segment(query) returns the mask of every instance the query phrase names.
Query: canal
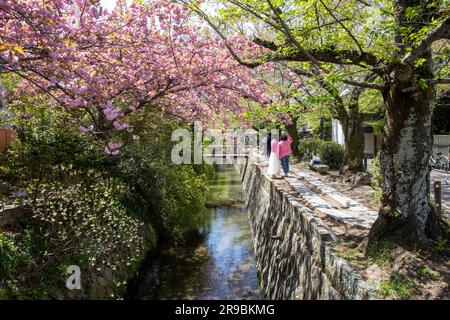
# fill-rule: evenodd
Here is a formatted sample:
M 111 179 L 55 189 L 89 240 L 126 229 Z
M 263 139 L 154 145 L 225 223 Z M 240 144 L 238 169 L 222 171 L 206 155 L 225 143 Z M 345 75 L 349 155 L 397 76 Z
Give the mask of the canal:
M 152 258 L 143 267 L 141 280 L 137 284 L 133 295 L 133 299 L 260 299 L 258 285 L 258 279 L 253 258 L 253 251 L 250 227 L 247 212 L 243 202 L 243 192 L 239 174 L 233 165 L 223 165 L 218 167 L 214 180 L 210 184 L 210 189 L 208 197 L 207 220 L 205 227 L 198 229 L 198 235 L 182 246 L 171 246 L 162 244 Z

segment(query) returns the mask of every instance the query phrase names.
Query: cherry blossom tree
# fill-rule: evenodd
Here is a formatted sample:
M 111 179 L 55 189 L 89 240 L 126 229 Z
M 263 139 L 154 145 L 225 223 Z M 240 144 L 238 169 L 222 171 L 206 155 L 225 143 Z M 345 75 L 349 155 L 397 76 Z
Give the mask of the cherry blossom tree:
M 221 38 L 205 29 L 193 19 L 186 7 L 166 1 L 151 1 L 145 5 L 135 2 L 125 10 L 121 7 L 111 12 L 106 11 L 94 0 L 13 1 L 0 0 L 0 72 L 14 74 L 23 79 L 22 84 L 13 94 L 13 98 L 24 92 L 28 94 L 45 93 L 52 97 L 52 102 L 55 106 L 65 108 L 80 120 L 80 131 L 91 132 L 106 139 L 111 131 L 134 131 L 129 117 L 148 107 L 190 122 L 197 119 L 224 122 L 230 113 L 236 114 L 242 110 L 242 100 L 246 98 L 262 103 L 267 101 L 265 84 L 251 71 L 234 60 Z M 246 51 L 257 50 L 258 46 L 237 38 L 235 47 L 239 48 L 239 40 Z M 110 142 L 104 151 L 115 155 L 120 148 L 120 143 Z M 134 140 L 140 139 L 135 135 Z

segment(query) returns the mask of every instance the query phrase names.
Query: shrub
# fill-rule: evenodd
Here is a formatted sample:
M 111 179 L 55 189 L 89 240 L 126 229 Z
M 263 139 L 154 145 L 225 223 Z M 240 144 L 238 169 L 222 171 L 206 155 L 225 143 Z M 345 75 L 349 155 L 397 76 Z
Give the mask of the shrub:
M 327 165 L 332 169 L 338 169 L 341 167 L 344 157 L 344 150 L 343 146 L 337 143 L 333 142 L 323 142 L 319 147 L 319 154 L 321 162 Z
M 140 145 L 131 145 L 126 149 L 118 164 L 114 175 L 125 183 L 132 192 L 127 193 L 123 200 L 132 206 L 134 213 L 139 212 L 140 217 L 154 225 L 159 234 L 174 242 L 182 242 L 187 235 L 203 224 L 204 220 L 204 205 L 206 201 L 207 180 L 211 173 L 210 167 L 206 166 L 178 165 L 172 164 L 170 157 L 171 144 L 144 144 Z
M 75 264 L 80 266 L 88 277 L 108 265 L 114 271 L 114 277 L 124 277 L 123 270 L 137 270 L 137 265 L 147 249 L 155 244 L 158 236 L 162 235 L 175 242 L 183 241 L 190 232 L 204 224 L 207 180 L 213 173 L 212 165 L 173 165 L 171 159 L 171 124 L 161 123 L 162 131 L 143 129 L 136 124 L 134 134 L 141 136 L 141 142 L 134 141 L 124 133 L 118 133 L 113 137 L 103 137 L 80 133 L 76 123 L 66 123 L 51 112 L 47 114 L 45 108 L 35 107 L 44 113 L 44 117 L 17 117 L 14 123 L 18 138 L 0 157 L 1 194 L 8 194 L 10 187 L 22 186 L 31 196 L 20 200 L 32 208 L 34 216 L 18 226 L 13 237 L 0 236 L 0 295 L 45 297 L 53 286 L 62 287 L 61 277 L 68 265 Z M 114 138 L 124 143 L 118 155 L 113 157 L 105 155 L 102 151 L 107 140 Z M 36 280 L 45 285 L 38 289 Z
M 373 161 L 372 184 L 374 186 L 372 187 L 379 188 L 382 186 L 382 178 L 380 162 L 380 153 L 379 151 Z
M 47 182 L 72 183 L 77 181 L 67 181 L 71 179 L 82 180 L 87 173 L 93 169 L 100 170 L 104 167 L 104 157 L 101 153 L 101 149 L 97 142 L 91 136 L 80 133 L 78 129 L 68 125 L 64 125 L 56 121 L 50 121 L 18 120 L 15 125 L 16 139 L 5 152 L 0 154 L 0 171 L 3 179 L 10 184 L 23 187 L 33 198 L 40 193 L 41 185 Z M 71 175 L 74 170 L 77 170 L 78 178 Z
M 8 276 L 15 267 L 17 263 L 17 255 L 18 249 L 15 243 L 11 238 L 4 234 L 0 232 L 0 278 Z
M 324 141 L 320 139 L 314 138 L 308 138 L 300 140 L 299 145 L 299 155 L 302 160 L 310 160 L 314 154 L 318 154 L 320 146 L 324 143 Z
M 144 241 L 138 231 L 140 222 L 127 215 L 124 207 L 119 203 L 118 198 L 123 187 L 119 182 L 98 177 L 95 183 L 80 183 L 64 188 L 60 184 L 46 185 L 47 190 L 45 196 L 38 199 L 32 206 L 34 217 L 37 221 L 40 235 L 36 234 L 34 240 L 39 242 L 42 248 L 46 248 L 47 253 L 58 252 L 62 247 L 67 254 L 50 255 L 52 262 L 60 264 L 63 260 L 73 258 L 78 259 L 82 257 L 92 268 L 104 265 L 110 266 L 114 270 L 120 266 L 129 264 L 143 251 Z
M 413 288 L 413 282 L 405 277 L 403 276 L 393 276 L 389 280 L 385 280 L 381 281 L 379 291 L 382 296 L 387 297 L 392 297 L 396 299 L 400 299 L 405 300 L 411 299 L 414 297 Z

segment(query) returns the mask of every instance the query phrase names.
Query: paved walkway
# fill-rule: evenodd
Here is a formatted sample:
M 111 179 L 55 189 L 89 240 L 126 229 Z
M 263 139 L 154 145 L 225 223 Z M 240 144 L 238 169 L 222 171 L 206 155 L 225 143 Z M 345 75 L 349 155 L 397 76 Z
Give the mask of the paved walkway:
M 312 209 L 326 215 L 335 220 L 350 226 L 354 226 L 365 229 L 369 229 L 377 218 L 378 213 L 366 207 L 360 203 L 348 197 L 322 181 L 313 173 L 308 170 L 301 169 L 291 164 L 291 175 L 285 179 L 299 194 L 302 199 L 307 202 Z M 263 163 L 267 163 L 268 158 L 260 158 Z M 267 167 L 263 170 L 267 171 Z M 309 187 L 310 184 L 313 188 Z
M 348 225 L 369 229 L 377 218 L 378 212 L 370 209 L 358 202 L 343 194 L 321 180 L 316 173 L 306 169 L 301 169 L 294 165 L 291 165 L 291 173 L 289 177 L 285 179 L 299 194 L 301 198 L 309 204 L 311 208 L 325 214 L 333 219 L 344 223 Z M 431 173 L 431 194 L 433 197 L 433 184 L 435 180 L 440 180 L 442 189 L 442 202 L 444 210 L 449 212 L 450 208 L 450 173 L 440 170 L 433 170 Z M 260 163 L 268 163 L 267 157 L 260 155 L 258 156 Z
M 296 184 L 302 184 L 299 179 L 291 178 L 286 179 L 308 202 L 315 200 L 317 201 L 315 206 L 318 210 L 323 212 L 337 220 L 346 223 L 346 224 L 359 226 L 365 228 L 370 228 L 379 214 L 375 211 L 371 210 L 360 203 L 339 192 L 335 189 L 322 181 L 313 174 L 301 169 L 292 166 L 291 171 L 298 176 L 306 180 L 310 184 L 320 191 L 321 194 L 332 199 L 332 201 L 340 205 L 341 206 L 337 208 L 311 190 L 305 187 L 301 188 L 296 187 Z M 309 190 L 309 192 L 305 194 L 301 193 Z M 315 193 L 312 196 L 310 192 Z M 328 208 L 325 210 L 321 209 L 323 208 Z

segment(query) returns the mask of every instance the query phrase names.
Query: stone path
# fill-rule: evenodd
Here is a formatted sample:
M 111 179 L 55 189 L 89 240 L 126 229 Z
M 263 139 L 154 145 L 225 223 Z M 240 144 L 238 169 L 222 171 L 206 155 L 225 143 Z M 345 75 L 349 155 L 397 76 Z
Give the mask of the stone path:
M 370 230 L 379 213 L 371 209 L 343 194 L 318 178 L 317 174 L 306 169 L 301 169 L 292 164 L 290 170 L 295 176 L 291 174 L 286 180 L 314 210 L 319 211 L 336 220 L 351 226 L 356 226 Z M 441 180 L 442 192 L 442 202 L 444 210 L 448 211 L 450 204 L 450 173 L 433 169 L 431 173 L 431 184 L 435 180 Z M 257 156 L 258 162 L 267 164 L 268 159 L 260 154 Z M 327 202 L 327 198 L 333 200 Z M 313 190 L 309 185 L 314 186 Z M 307 182 L 303 183 L 303 179 Z
M 327 196 L 340 205 L 340 208 L 335 208 L 329 203 L 327 201 L 316 194 L 311 189 L 304 187 L 297 190 L 296 185 L 298 181 L 302 184 L 298 179 L 292 178 L 287 178 L 287 180 L 308 202 L 316 200 L 313 205 L 317 210 L 321 211 L 335 219 L 350 225 L 354 225 L 369 229 L 379 214 L 375 211 L 371 210 L 360 203 L 348 197 L 322 181 L 314 175 L 304 170 L 294 167 L 292 167 L 291 171 L 311 184 L 323 194 Z M 315 194 L 313 199 L 311 196 L 311 191 Z M 310 191 L 304 194 L 301 192 L 305 192 L 309 190 Z M 325 211 L 324 208 L 328 208 Z
M 313 173 L 308 170 L 301 169 L 291 164 L 291 170 L 297 177 L 291 174 L 285 179 L 313 209 L 318 211 L 326 215 L 335 220 L 350 226 L 354 226 L 366 229 L 370 229 L 377 217 L 378 213 L 366 207 L 360 203 L 348 197 L 322 181 Z M 311 189 L 308 185 L 313 185 L 317 192 Z M 259 159 L 263 162 L 267 163 L 267 159 Z M 327 201 L 327 198 L 331 199 L 333 201 Z M 303 178 L 306 183 L 303 183 Z M 340 205 L 337 208 L 336 204 Z
M 286 180 L 303 198 L 306 201 L 315 209 L 329 216 L 335 220 L 342 222 L 348 225 L 361 227 L 364 228 L 369 229 L 377 217 L 368 214 L 362 208 L 360 211 L 352 210 L 349 208 L 342 208 L 338 209 L 334 207 L 328 202 L 302 183 L 299 179 L 287 177 Z M 349 197 L 349 202 L 353 202 Z M 324 193 L 328 196 L 330 194 Z

